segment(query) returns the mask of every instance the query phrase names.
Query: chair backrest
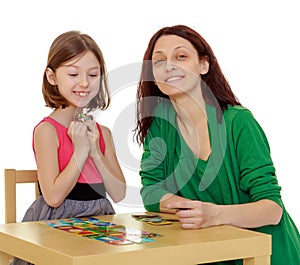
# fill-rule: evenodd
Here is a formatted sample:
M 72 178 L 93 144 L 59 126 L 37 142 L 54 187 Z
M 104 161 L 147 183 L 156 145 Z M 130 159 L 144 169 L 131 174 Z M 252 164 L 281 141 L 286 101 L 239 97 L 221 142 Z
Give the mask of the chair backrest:
M 39 194 L 37 178 L 37 170 L 23 170 L 9 169 L 5 169 L 4 171 L 5 185 L 5 223 L 12 223 L 16 222 L 16 185 L 19 183 L 35 183 L 35 195 L 37 198 Z

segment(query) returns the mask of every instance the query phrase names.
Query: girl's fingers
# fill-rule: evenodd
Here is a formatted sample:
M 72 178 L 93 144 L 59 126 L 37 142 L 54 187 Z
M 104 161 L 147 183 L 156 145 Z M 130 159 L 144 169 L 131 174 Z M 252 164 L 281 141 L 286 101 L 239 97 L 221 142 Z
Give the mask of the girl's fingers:
M 96 127 L 96 122 L 93 120 L 88 120 L 83 123 L 86 127 L 87 127 L 88 131 L 96 132 L 97 126 Z

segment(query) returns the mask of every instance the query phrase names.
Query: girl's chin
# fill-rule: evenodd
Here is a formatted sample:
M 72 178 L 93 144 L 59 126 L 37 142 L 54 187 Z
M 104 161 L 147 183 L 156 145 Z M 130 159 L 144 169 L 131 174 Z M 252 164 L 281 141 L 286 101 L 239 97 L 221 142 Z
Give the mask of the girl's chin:
M 71 102 L 70 105 L 71 106 L 74 108 L 81 110 L 87 106 L 88 104 L 77 103 Z
M 87 106 L 90 101 L 91 100 L 86 100 L 82 99 L 82 100 L 74 102 L 73 102 L 75 106 L 79 108 L 83 108 Z

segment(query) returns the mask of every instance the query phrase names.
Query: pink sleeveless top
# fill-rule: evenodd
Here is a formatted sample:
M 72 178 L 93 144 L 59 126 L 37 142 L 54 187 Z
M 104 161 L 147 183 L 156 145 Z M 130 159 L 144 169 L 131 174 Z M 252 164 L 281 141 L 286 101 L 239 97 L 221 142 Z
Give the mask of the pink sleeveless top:
M 88 157 L 84 165 L 76 185 L 67 198 L 71 199 L 80 200 L 88 200 L 101 198 L 106 196 L 105 193 L 105 189 L 102 178 L 97 169 L 92 159 Z M 68 128 L 67 128 L 52 118 L 50 117 L 46 117 L 36 125 L 34 129 L 42 122 L 49 122 L 54 126 L 56 130 L 59 143 L 58 151 L 58 155 L 59 171 L 62 172 L 69 162 L 71 158 L 74 151 L 73 143 L 68 135 Z M 103 154 L 105 154 L 105 144 L 103 136 L 102 131 L 99 124 L 97 123 L 98 130 L 100 135 L 99 140 L 100 149 Z M 33 142 L 33 150 L 35 155 L 34 144 L 34 139 Z

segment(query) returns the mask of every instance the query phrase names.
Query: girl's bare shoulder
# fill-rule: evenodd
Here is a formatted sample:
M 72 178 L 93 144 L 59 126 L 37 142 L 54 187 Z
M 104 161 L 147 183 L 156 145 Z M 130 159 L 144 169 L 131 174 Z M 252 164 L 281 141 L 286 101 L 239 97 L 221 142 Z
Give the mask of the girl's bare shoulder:
M 109 136 L 110 138 L 111 134 L 111 131 L 107 126 L 100 124 L 101 132 L 102 130 L 103 135 Z

